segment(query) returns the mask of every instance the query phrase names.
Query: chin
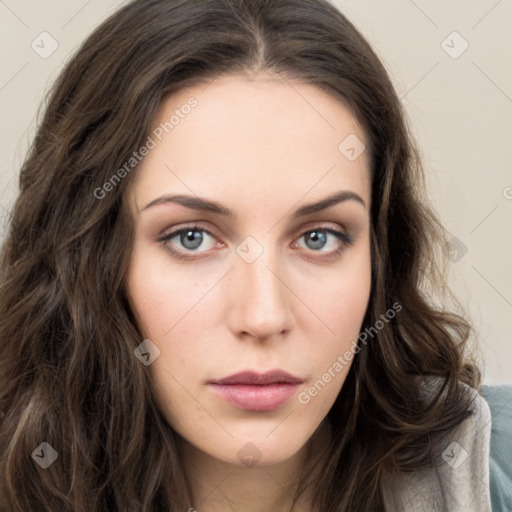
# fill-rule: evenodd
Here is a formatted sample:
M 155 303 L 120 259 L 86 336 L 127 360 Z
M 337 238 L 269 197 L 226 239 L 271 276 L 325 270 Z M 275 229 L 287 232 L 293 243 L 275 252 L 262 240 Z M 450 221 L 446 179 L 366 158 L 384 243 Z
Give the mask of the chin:
M 275 433 L 269 435 L 269 430 L 252 435 L 237 436 L 226 444 L 219 443 L 216 448 L 212 450 L 212 446 L 204 447 L 196 446 L 201 449 L 207 452 L 210 456 L 229 464 L 239 467 L 261 467 L 274 465 L 282 463 L 297 455 L 306 445 L 309 439 L 305 432 L 303 436 L 291 436 L 284 428 L 280 434 Z

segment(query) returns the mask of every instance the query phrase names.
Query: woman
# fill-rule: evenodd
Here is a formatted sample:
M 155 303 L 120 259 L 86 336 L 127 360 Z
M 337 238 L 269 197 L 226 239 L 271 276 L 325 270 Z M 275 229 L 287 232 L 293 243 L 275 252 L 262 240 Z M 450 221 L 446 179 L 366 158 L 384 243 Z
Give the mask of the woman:
M 298 511 L 439 510 L 490 510 L 489 470 L 490 408 L 479 392 L 481 373 L 464 348 L 472 327 L 461 315 L 438 308 L 431 295 L 444 286 L 436 250 L 446 239 L 444 229 L 422 197 L 422 172 L 398 97 L 380 61 L 351 23 L 325 0 L 154 0 L 130 2 L 90 35 L 58 79 L 31 150 L 21 170 L 19 195 L 1 260 L 0 337 L 2 342 L 0 402 L 3 413 L 0 434 L 2 510 L 173 511 L 259 510 Z

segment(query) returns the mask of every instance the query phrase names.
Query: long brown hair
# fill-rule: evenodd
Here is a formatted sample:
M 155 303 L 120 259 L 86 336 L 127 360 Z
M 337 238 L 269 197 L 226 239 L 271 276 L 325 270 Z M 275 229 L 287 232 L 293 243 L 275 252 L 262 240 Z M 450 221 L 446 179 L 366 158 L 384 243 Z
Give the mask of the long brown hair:
M 344 385 L 328 416 L 333 429 L 330 447 L 321 458 L 322 478 L 309 486 L 318 508 L 329 512 L 383 510 L 381 485 L 384 473 L 420 469 L 431 463 L 433 444 L 469 415 L 470 389 L 480 387 L 480 370 L 463 350 L 472 330 L 463 314 L 447 311 L 434 302 L 430 291 L 445 290 L 445 266 L 439 264 L 447 234 L 424 198 L 424 174 L 400 101 L 380 60 L 354 26 L 326 0 L 136 0 L 121 8 L 85 41 L 56 81 L 32 146 L 20 172 L 19 191 L 0 261 L 0 506 L 2 511 L 182 511 L 191 506 L 189 485 L 181 467 L 179 437 L 161 414 L 151 393 L 149 374 L 132 352 L 143 341 L 127 301 L 125 281 L 134 232 L 124 199 L 136 167 L 99 199 L 97 190 L 144 144 L 162 99 L 176 90 L 229 73 L 267 72 L 320 87 L 347 105 L 365 129 L 370 143 L 372 190 L 371 228 L 372 290 L 362 329 L 371 329 L 394 303 L 403 309 L 360 347 Z M 47 442 L 57 454 L 57 460 L 45 469 L 35 463 L 34 451 Z M 421 377 L 435 376 L 442 386 L 425 398 Z

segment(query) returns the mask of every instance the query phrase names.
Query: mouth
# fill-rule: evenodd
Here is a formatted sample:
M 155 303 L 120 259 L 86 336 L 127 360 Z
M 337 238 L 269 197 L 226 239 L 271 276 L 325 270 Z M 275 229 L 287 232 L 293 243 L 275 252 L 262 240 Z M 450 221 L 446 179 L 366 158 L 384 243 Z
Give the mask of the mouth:
M 262 374 L 252 371 L 244 371 L 219 380 L 208 381 L 208 386 L 222 398 L 235 407 L 242 410 L 258 412 L 271 411 L 277 409 L 286 403 L 293 396 L 304 381 L 282 370 L 274 370 Z

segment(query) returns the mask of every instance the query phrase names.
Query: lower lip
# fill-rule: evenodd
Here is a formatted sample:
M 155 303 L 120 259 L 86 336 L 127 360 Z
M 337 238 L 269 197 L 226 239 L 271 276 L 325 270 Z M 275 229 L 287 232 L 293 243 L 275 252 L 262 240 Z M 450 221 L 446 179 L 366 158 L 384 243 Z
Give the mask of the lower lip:
M 219 395 L 233 406 L 243 410 L 261 412 L 275 410 L 287 402 L 296 392 L 301 384 L 281 383 L 265 385 L 250 385 L 234 384 L 230 385 L 214 384 L 209 384 Z

